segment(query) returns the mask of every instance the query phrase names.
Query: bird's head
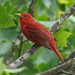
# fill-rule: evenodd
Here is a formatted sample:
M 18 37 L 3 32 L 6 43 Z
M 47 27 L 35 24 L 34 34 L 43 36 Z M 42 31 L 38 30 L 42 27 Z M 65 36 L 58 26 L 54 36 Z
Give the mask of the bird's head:
M 28 13 L 23 13 L 21 14 L 17 14 L 15 15 L 19 16 L 21 24 L 22 23 L 27 24 L 33 21 L 34 20 L 32 16 Z

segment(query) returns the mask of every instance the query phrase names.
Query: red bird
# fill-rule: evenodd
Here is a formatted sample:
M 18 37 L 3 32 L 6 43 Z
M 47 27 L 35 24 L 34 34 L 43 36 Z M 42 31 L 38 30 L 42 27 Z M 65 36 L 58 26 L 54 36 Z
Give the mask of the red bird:
M 38 45 L 44 46 L 45 47 L 51 50 L 54 50 L 57 55 L 62 62 L 63 60 L 63 59 L 61 55 L 60 54 L 60 53 L 56 47 L 55 41 L 52 34 L 49 32 L 51 31 L 49 31 L 45 28 L 39 23 L 34 20 L 32 16 L 28 13 L 24 13 L 22 14 L 15 14 L 18 15 L 20 17 L 20 21 L 21 29 L 23 33 L 26 37 L 27 39 L 37 44 Z

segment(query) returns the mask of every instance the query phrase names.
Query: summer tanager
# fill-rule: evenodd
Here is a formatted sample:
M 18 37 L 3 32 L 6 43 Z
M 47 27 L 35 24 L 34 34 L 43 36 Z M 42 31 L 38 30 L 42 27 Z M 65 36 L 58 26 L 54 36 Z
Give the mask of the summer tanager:
M 44 46 L 45 47 L 51 50 L 55 50 L 54 51 L 62 62 L 63 60 L 63 59 L 61 55 L 60 54 L 60 53 L 56 47 L 55 41 L 53 35 L 49 32 L 51 31 L 49 31 L 45 28 L 39 23 L 34 20 L 32 16 L 28 13 L 24 13 L 20 14 L 15 14 L 18 15 L 20 19 L 20 23 L 21 29 L 23 33 L 26 37 L 27 39 L 37 44 L 38 45 Z

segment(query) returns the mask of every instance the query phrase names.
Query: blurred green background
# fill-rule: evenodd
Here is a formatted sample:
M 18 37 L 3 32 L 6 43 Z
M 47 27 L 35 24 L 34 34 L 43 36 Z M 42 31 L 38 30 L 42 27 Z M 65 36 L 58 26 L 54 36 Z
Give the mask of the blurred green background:
M 6 70 L 5 67 L 6 67 L 5 63 L 7 60 L 8 55 L 9 57 L 9 53 L 11 50 L 13 45 L 12 42 L 14 42 L 16 38 L 19 33 L 20 29 L 19 21 L 18 17 L 15 16 L 16 13 L 21 13 L 28 12 L 29 6 L 30 5 L 32 0 L 0 0 L 0 75 L 34 75 L 47 70 L 53 67 L 57 64 L 58 64 L 59 60 L 57 56 L 56 56 L 54 52 L 49 50 L 44 47 L 39 48 L 27 61 L 26 60 L 22 66 L 23 67 L 25 67 L 25 69 L 23 68 L 12 70 Z M 70 7 L 75 3 L 75 0 L 37 0 L 35 9 L 34 14 L 34 19 L 42 24 L 48 29 L 52 28 L 51 27 L 61 15 L 62 14 Z M 54 36 L 57 41 L 56 42 L 58 48 L 64 59 L 65 58 L 73 51 L 74 51 L 75 47 L 75 16 L 74 14 L 64 22 L 60 28 L 60 31 L 54 33 Z M 23 41 L 24 41 L 22 45 L 22 47 L 20 51 L 20 52 L 17 50 L 14 55 L 13 58 L 13 60 L 15 60 L 30 48 L 33 44 L 33 43 L 28 40 L 23 36 Z M 20 48 L 20 45 L 17 47 Z M 25 41 L 26 40 L 28 41 Z

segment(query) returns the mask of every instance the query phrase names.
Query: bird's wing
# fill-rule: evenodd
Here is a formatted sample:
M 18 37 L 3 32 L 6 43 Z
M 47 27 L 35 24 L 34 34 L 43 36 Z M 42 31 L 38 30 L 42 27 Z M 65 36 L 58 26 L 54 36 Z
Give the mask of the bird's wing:
M 39 24 L 37 25 L 32 25 L 34 26 L 30 25 L 27 27 L 27 28 L 29 36 L 35 41 L 33 42 L 43 42 L 41 43 L 48 42 L 50 40 L 49 31 L 47 31 L 44 27 Z

